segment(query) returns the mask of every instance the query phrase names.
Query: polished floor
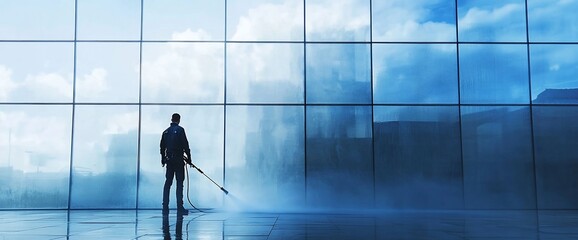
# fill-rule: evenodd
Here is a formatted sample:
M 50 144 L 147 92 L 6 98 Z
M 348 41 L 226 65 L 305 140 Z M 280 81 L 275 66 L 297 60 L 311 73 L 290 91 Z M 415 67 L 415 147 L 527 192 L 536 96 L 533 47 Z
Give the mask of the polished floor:
M 0 239 L 134 239 L 296 239 L 477 239 L 578 239 L 578 211 L 395 211 L 363 213 L 235 213 L 208 211 L 191 213 L 187 216 L 177 216 L 174 212 L 164 218 L 159 210 L 38 210 L 34 211 L 0 211 Z

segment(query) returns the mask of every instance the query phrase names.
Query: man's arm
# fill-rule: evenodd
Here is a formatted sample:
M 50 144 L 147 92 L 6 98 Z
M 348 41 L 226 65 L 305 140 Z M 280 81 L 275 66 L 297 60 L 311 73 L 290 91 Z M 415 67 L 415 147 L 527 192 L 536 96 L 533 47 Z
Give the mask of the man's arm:
M 184 128 L 183 129 L 183 134 L 182 143 L 183 149 L 186 154 L 188 158 L 187 158 L 184 160 L 188 163 L 186 164 L 192 165 L 192 157 L 190 152 L 189 143 L 187 139 L 186 134 Z
M 164 154 L 165 156 L 166 144 L 165 136 L 164 132 L 163 132 L 160 143 L 160 148 L 161 160 L 161 164 L 164 168 L 165 163 L 166 165 L 166 160 Z

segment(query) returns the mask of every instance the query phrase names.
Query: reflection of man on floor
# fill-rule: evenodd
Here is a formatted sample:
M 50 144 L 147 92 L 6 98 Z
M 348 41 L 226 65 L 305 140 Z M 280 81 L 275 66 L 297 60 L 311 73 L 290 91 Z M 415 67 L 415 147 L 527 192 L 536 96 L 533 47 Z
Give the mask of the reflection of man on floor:
M 168 215 L 163 215 L 163 220 L 162 225 L 164 239 L 167 240 L 173 239 L 171 237 L 169 219 Z M 177 215 L 175 227 L 175 239 L 178 240 L 184 239 L 182 237 L 182 235 L 183 215 Z
M 169 195 L 174 176 L 176 175 L 176 190 L 177 212 L 179 214 L 187 215 L 188 211 L 183 207 L 183 187 L 185 162 L 190 165 L 192 165 L 189 145 L 184 128 L 178 125 L 180 122 L 180 116 L 177 112 L 172 115 L 170 127 L 163 132 L 160 144 L 161 163 L 163 167 L 166 165 L 166 178 L 163 191 L 163 214 L 168 214 L 169 208 Z M 187 157 L 184 157 L 185 152 Z

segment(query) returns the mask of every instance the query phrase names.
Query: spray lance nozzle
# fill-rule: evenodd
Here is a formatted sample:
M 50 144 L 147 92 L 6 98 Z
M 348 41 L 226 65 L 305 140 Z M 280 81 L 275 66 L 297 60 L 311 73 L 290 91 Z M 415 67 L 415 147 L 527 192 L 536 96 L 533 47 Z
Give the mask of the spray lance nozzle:
M 219 188 L 227 195 L 230 193 L 225 189 L 223 187 Z

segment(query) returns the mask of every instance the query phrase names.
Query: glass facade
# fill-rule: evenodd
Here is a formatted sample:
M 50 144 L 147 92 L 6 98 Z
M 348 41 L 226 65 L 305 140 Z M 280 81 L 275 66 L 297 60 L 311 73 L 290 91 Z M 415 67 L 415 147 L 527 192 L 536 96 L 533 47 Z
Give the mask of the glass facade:
M 197 171 L 190 171 L 190 199 L 197 207 L 271 210 L 372 208 L 391 209 L 578 209 L 575 174 L 578 170 L 578 79 L 578 22 L 576 1 L 518 0 L 496 1 L 472 0 L 409 1 L 405 0 L 219 0 L 213 1 L 153 0 L 99 1 L 77 0 L 25 0 L 4 2 L 0 10 L 0 209 L 160 209 L 164 176 L 158 151 L 161 132 L 169 125 L 171 113 L 179 112 L 191 146 L 193 162 L 231 193 L 227 196 Z

